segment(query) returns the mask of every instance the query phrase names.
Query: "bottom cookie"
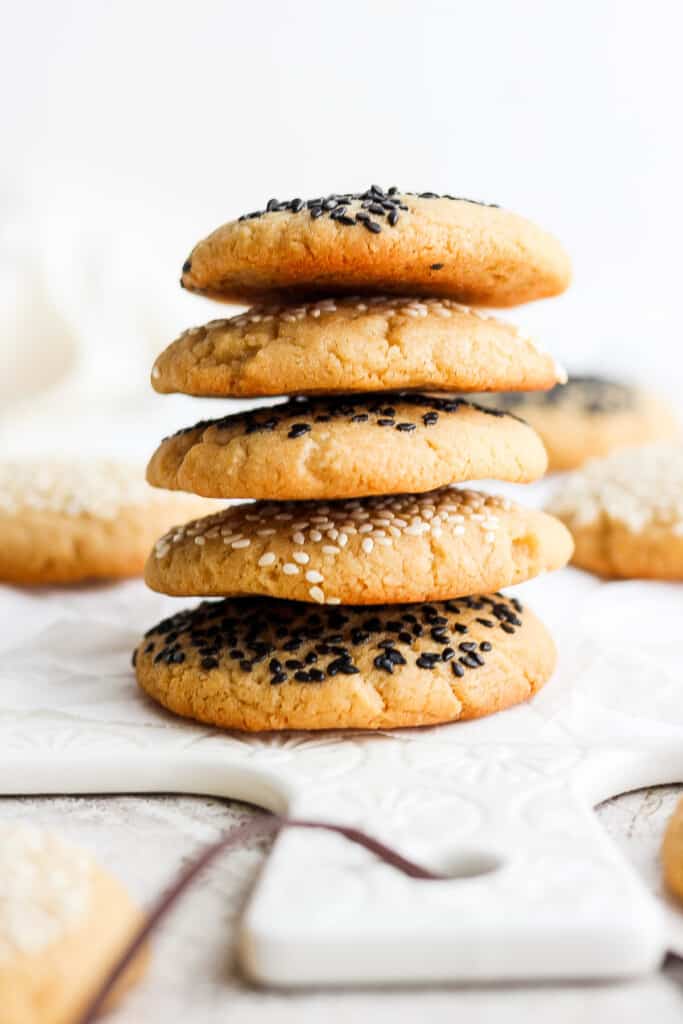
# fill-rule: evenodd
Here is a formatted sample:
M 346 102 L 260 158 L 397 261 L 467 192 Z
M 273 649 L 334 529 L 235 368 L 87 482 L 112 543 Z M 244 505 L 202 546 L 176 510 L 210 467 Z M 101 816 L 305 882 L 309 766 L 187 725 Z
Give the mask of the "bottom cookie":
M 485 716 L 529 699 L 543 686 L 553 671 L 556 656 L 553 640 L 541 622 L 515 598 L 495 594 L 426 604 L 328 607 L 266 598 L 239 598 L 208 602 L 180 612 L 149 630 L 132 656 L 139 684 L 154 700 L 177 714 L 222 727 L 248 731 L 389 728 L 429 725 Z
M 64 1024 L 77 1019 L 141 921 L 141 913 L 134 907 L 122 885 L 99 867 L 81 851 L 36 827 L 22 824 L 4 824 L 0 826 L 0 1018 L 3 1024 Z M 136 957 L 120 981 L 107 1005 L 113 1005 L 128 987 L 137 981 L 144 971 L 147 957 L 145 952 Z

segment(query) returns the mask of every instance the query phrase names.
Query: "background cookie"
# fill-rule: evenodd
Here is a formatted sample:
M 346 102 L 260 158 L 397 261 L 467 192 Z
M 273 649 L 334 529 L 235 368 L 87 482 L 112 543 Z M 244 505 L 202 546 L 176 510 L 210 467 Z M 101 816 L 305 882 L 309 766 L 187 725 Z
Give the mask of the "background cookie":
M 414 388 L 437 390 L 484 391 L 548 388 L 565 378 L 562 369 L 520 328 L 447 299 L 374 297 L 325 299 L 309 305 L 258 307 L 227 320 L 218 320 L 186 331 L 158 357 L 152 371 L 152 386 L 160 393 L 178 392 L 200 396 L 247 397 L 286 394 L 396 390 Z
M 573 534 L 575 545 L 573 561 L 576 565 L 607 577 L 683 580 L 683 444 L 662 443 L 617 452 L 601 460 L 594 460 L 565 480 L 549 506 L 550 510 L 565 522 Z
M 142 919 L 121 884 L 94 864 L 87 855 L 42 830 L 26 825 L 0 824 L 0 1014 L 3 1024 L 64 1024 L 75 1020 Z M 117 990 L 117 995 L 140 977 L 146 964 L 144 955 L 134 960 Z
M 340 502 L 261 502 L 239 505 L 173 530 L 159 540 L 147 563 L 144 579 L 152 589 L 173 595 L 224 596 L 259 594 L 295 600 L 333 604 L 373 604 L 442 599 L 496 590 L 566 564 L 572 550 L 571 538 L 562 524 L 541 512 L 514 505 L 506 499 L 451 487 L 424 494 L 387 496 Z
M 109 460 L 34 461 L 19 460 L 0 463 L 0 581 L 21 584 L 71 583 L 93 578 L 123 577 L 141 574 L 150 547 L 159 533 L 178 521 L 210 511 L 212 504 L 200 498 L 160 493 L 147 485 L 140 469 Z
M 175 713 L 220 726 L 254 731 L 280 729 L 379 728 L 426 725 L 487 715 L 529 698 L 547 681 L 555 664 L 554 642 L 538 619 L 515 599 L 496 594 L 433 604 L 331 609 L 265 599 L 248 599 L 207 602 L 164 621 L 147 633 L 134 655 L 138 682 L 151 697 Z
M 181 282 L 185 288 L 239 303 L 360 292 L 443 296 L 476 305 L 504 307 L 561 293 L 571 280 L 569 260 L 556 238 L 516 214 L 469 200 L 426 193 L 416 195 L 372 186 L 367 192 L 339 194 L 312 200 L 269 201 L 266 210 L 254 212 L 219 228 L 196 246 L 183 267 Z
M 534 481 L 544 473 L 547 462 L 543 444 L 532 429 L 514 417 L 474 406 L 459 399 L 390 393 L 381 395 L 354 396 L 332 399 L 302 399 L 204 422 L 165 439 L 149 463 L 146 479 L 157 487 L 180 489 L 211 497 L 273 499 L 337 498 L 431 490 L 444 484 L 490 478 L 518 482 Z
M 548 452 L 549 469 L 557 472 L 582 465 L 589 457 L 606 455 L 616 449 L 679 436 L 680 428 L 671 409 L 661 400 L 637 388 L 601 377 L 575 375 L 564 385 L 559 385 L 544 393 L 524 394 L 477 395 L 475 401 L 513 412 L 525 419 L 540 435 Z
M 668 824 L 662 845 L 661 857 L 665 882 L 668 888 L 679 900 L 683 901 L 683 799 L 678 803 Z

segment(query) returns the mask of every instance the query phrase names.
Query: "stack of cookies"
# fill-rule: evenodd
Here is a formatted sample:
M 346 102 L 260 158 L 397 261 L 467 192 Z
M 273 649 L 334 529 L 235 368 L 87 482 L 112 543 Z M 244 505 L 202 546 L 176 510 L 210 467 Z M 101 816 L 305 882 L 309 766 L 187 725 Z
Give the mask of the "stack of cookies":
M 547 454 L 534 431 L 515 416 L 468 402 L 452 393 L 549 389 L 563 378 L 555 362 L 518 329 L 469 306 L 509 306 L 562 292 L 569 280 L 569 263 L 558 241 L 530 223 L 496 207 L 431 193 L 417 195 L 374 186 L 362 193 L 278 202 L 228 224 L 197 245 L 183 268 L 182 286 L 225 301 L 256 304 L 248 312 L 184 332 L 158 359 L 151 374 L 156 391 L 210 397 L 290 396 L 287 401 L 198 423 L 163 441 L 148 466 L 150 484 L 213 498 L 254 499 L 172 530 L 159 540 L 147 564 L 146 579 L 151 588 L 170 595 L 221 598 L 178 613 L 149 631 L 134 654 L 138 680 L 150 696 L 176 713 L 220 726 L 251 730 L 418 726 L 481 716 L 527 699 L 549 678 L 556 658 L 552 639 L 534 614 L 498 590 L 567 563 L 572 539 L 558 519 L 456 484 L 484 478 L 526 483 L 544 474 Z

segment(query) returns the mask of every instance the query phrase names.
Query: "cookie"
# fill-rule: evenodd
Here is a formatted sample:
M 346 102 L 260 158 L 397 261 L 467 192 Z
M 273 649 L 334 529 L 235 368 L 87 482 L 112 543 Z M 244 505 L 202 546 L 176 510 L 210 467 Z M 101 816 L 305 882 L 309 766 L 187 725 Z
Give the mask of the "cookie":
M 78 1018 L 106 974 L 141 922 L 141 916 L 121 884 L 80 851 L 40 829 L 24 824 L 0 824 L 0 1014 L 3 1024 L 65 1024 Z M 117 997 L 143 974 L 147 957 L 141 955 L 133 961 L 116 991 Z
M 446 297 L 474 305 L 504 307 L 559 294 L 568 286 L 571 272 L 568 256 L 554 237 L 518 215 L 479 202 L 431 193 L 410 194 L 374 186 L 362 193 L 335 194 L 311 200 L 269 201 L 265 210 L 255 212 L 220 227 L 196 246 L 182 269 L 181 284 L 187 289 L 242 304 L 341 294 L 371 293 Z
M 613 450 L 658 440 L 670 439 L 679 435 L 680 428 L 670 408 L 661 400 L 638 388 L 604 378 L 572 375 L 568 382 L 543 393 L 486 395 L 475 396 L 478 402 L 514 412 L 525 419 L 539 433 L 547 450 L 550 470 L 559 471 L 576 468 L 591 457 L 606 455 Z
M 547 462 L 544 447 L 532 428 L 514 417 L 472 405 L 460 399 L 393 393 L 322 399 L 300 399 L 197 424 L 164 440 L 148 465 L 147 480 L 157 487 L 185 490 L 210 497 L 272 499 L 328 499 L 431 490 L 443 484 L 489 478 L 518 482 L 532 481 L 544 474 Z
M 603 459 L 591 461 L 566 479 L 550 504 L 551 511 L 566 523 L 573 535 L 575 543 L 573 563 L 604 577 L 683 580 L 683 444 L 661 443 L 617 452 Z
M 542 623 L 515 599 L 496 594 L 429 604 L 331 608 L 254 597 L 201 603 L 196 609 L 182 611 L 147 632 L 133 656 L 139 684 L 153 699 L 175 713 L 218 726 L 253 731 L 288 729 L 388 728 L 429 725 L 488 715 L 530 698 L 550 677 L 556 660 L 553 642 Z
M 151 589 L 173 595 L 222 596 L 260 595 L 327 604 L 378 604 L 433 600 L 494 591 L 564 565 L 571 555 L 571 538 L 563 525 L 545 513 L 516 506 L 506 499 L 449 486 L 433 492 L 332 502 L 261 502 L 238 505 L 171 531 L 159 540 L 147 563 L 145 578 Z
M 140 469 L 109 460 L 48 461 L 17 460 L 0 462 L 0 581 L 18 584 L 57 584 L 78 582 L 89 579 L 127 577 L 141 574 L 150 547 L 159 533 L 178 521 L 207 512 L 213 507 L 211 503 L 196 497 L 162 494 L 147 485 Z
M 304 305 L 256 307 L 230 319 L 217 320 L 186 331 L 158 357 L 152 371 L 152 385 L 159 393 L 180 393 L 210 397 L 252 397 L 274 395 L 380 391 L 410 389 L 485 391 L 549 388 L 566 378 L 562 369 L 522 329 L 447 299 L 373 296 L 330 299 Z
M 677 805 L 667 827 L 662 845 L 661 856 L 665 882 L 670 892 L 683 902 L 683 798 Z

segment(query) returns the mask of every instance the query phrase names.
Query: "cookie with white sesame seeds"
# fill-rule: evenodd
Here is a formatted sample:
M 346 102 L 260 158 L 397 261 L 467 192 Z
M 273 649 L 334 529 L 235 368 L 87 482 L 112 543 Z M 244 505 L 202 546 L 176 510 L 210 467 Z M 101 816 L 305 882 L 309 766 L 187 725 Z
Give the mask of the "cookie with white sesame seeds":
M 151 698 L 176 714 L 226 728 L 256 731 L 291 729 L 370 729 L 421 726 L 474 718 L 496 712 L 531 698 L 549 678 L 555 665 L 555 646 L 543 624 L 514 598 L 494 594 L 428 604 L 328 608 L 256 597 L 204 603 L 164 621 L 147 633 L 133 655 L 138 682 Z
M 565 565 L 571 555 L 572 543 L 567 529 L 557 520 L 541 512 L 512 504 L 508 499 L 450 486 L 423 494 L 409 494 L 330 502 L 259 502 L 241 504 L 169 532 L 158 541 L 148 561 L 144 577 L 151 589 L 172 595 L 221 596 L 261 595 L 322 604 L 380 604 L 443 599 L 493 591 Z
M 0 581 L 22 585 L 75 583 L 90 579 L 127 577 L 141 574 L 151 545 L 159 533 L 180 520 L 207 513 L 216 507 L 214 503 L 194 496 L 164 494 L 150 487 L 139 468 L 106 459 L 17 460 L 0 462 Z
M 661 849 L 661 858 L 665 881 L 668 889 L 678 900 L 683 901 L 683 798 L 678 803 L 671 818 L 668 823 Z
M 515 417 L 473 405 L 460 399 L 411 393 L 302 399 L 200 423 L 164 440 L 148 464 L 147 479 L 154 486 L 188 491 L 213 498 L 301 499 L 329 499 L 432 490 L 444 484 L 490 478 L 525 483 L 543 476 L 547 463 L 544 447 L 532 428 Z
M 157 358 L 152 371 L 152 385 L 160 394 L 177 392 L 204 397 L 252 397 L 287 394 L 314 394 L 414 389 L 473 391 L 542 390 L 566 379 L 562 368 L 525 332 L 514 325 L 446 299 L 374 296 L 327 299 L 303 305 L 257 307 L 230 319 L 217 320 L 186 331 Z
M 589 458 L 607 455 L 614 450 L 661 440 L 670 440 L 680 435 L 681 428 L 672 410 L 662 399 L 638 387 L 602 377 L 572 375 L 567 382 L 542 393 L 506 393 L 498 395 L 476 395 L 476 402 L 512 412 L 523 418 L 538 432 L 547 450 L 550 471 L 560 471 L 578 468 Z
M 584 467 L 565 478 L 549 505 L 550 511 L 564 522 L 572 533 L 575 544 L 573 564 L 607 578 L 643 578 L 683 581 L 683 443 L 659 443 L 618 451 L 602 459 L 590 460 Z
M 246 304 L 340 294 L 372 293 L 447 297 L 470 305 L 504 307 L 559 294 L 568 286 L 571 274 L 569 259 L 556 238 L 520 216 L 491 205 L 427 192 L 416 194 L 373 186 L 364 192 L 337 194 L 310 200 L 269 201 L 265 210 L 246 215 L 222 226 L 197 245 L 182 268 L 181 284 L 187 289 L 229 301 Z
M 79 1019 L 97 988 L 142 921 L 142 914 L 133 904 L 123 886 L 84 853 L 44 830 L 22 823 L 0 823 L 0 1003 L 3 1024 L 61 1024 Z M 112 1006 L 143 975 L 148 958 L 145 950 L 133 960 L 106 1005 Z

